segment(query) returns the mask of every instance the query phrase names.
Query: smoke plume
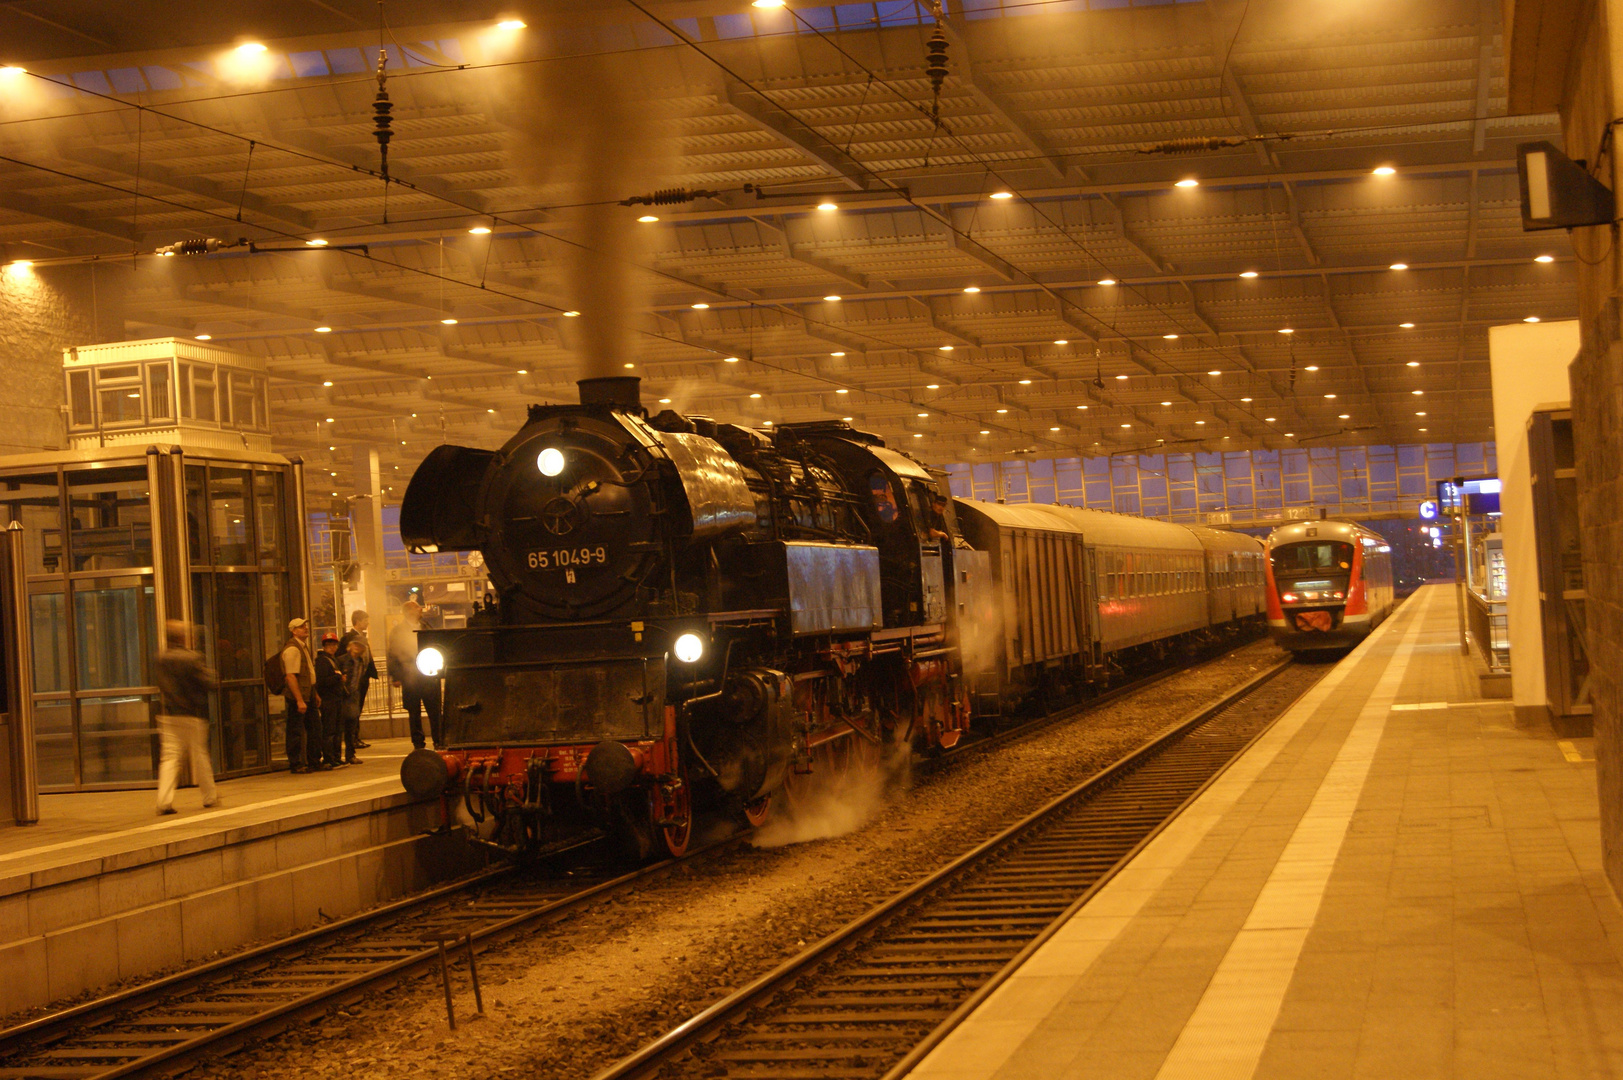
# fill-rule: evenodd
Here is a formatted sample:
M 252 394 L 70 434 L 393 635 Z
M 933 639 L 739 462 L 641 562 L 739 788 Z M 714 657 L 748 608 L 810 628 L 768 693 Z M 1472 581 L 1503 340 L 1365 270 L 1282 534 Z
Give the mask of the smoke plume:
M 911 759 L 910 747 L 898 744 L 887 747 L 883 759 L 866 765 L 854 765 L 839 774 L 812 774 L 817 779 L 809 793 L 792 803 L 782 791 L 774 792 L 771 816 L 755 833 L 750 842 L 759 848 L 772 848 L 839 836 L 853 832 L 867 824 L 885 804 L 888 793 L 896 787 L 906 785 Z
M 649 299 L 649 279 L 635 264 L 647 262 L 652 230 L 635 221 L 642 209 L 617 205 L 620 200 L 661 187 L 668 175 L 668 129 L 661 125 L 658 103 L 663 95 L 642 84 L 636 67 L 594 56 L 564 56 L 508 68 L 501 76 L 496 100 L 511 110 L 502 119 L 522 134 L 512 153 L 523 182 L 540 190 L 554 207 L 542 227 L 568 241 L 556 245 L 560 300 L 581 314 L 567 324 L 584 378 L 627 374 L 624 365 L 639 358 L 638 326 Z M 568 27 L 530 24 L 549 41 L 566 40 Z

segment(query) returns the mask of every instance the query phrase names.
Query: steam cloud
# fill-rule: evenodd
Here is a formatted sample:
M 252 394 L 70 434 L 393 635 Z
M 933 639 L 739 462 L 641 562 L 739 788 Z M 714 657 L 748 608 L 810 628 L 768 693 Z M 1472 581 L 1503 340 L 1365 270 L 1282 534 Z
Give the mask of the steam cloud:
M 525 181 L 543 190 L 548 200 L 561 207 L 547 227 L 574 242 L 557 246 L 562 298 L 580 317 L 569 321 L 584 378 L 626 374 L 624 363 L 638 359 L 638 322 L 649 301 L 649 280 L 634 264 L 646 261 L 646 242 L 653 233 L 636 222 L 639 209 L 617 205 L 619 200 L 663 186 L 669 171 L 656 104 L 662 96 L 636 84 L 637 74 L 611 64 L 608 57 L 558 57 L 512 68 L 499 77 L 498 98 L 513 111 L 503 119 L 526 136 L 514 149 L 514 161 Z M 537 27 L 549 41 L 566 40 L 563 26 Z
M 842 774 L 830 775 L 825 772 L 806 798 L 791 805 L 781 791 L 774 794 L 771 818 L 754 834 L 750 842 L 756 847 L 773 848 L 844 835 L 861 828 L 882 808 L 893 785 L 905 785 L 911 759 L 911 749 L 903 743 L 887 747 L 883 759 L 865 767 L 854 765 Z

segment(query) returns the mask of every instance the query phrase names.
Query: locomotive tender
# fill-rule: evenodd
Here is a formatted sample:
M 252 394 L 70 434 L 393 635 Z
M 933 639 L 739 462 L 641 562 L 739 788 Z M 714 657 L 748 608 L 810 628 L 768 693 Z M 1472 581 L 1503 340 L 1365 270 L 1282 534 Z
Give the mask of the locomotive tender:
M 1263 547 L 1251 537 L 1069 507 L 1000 505 L 950 498 L 943 475 L 844 423 L 783 424 L 767 432 L 667 410 L 651 417 L 640 407 L 636 377 L 582 379 L 579 406 L 531 406 L 527 424 L 498 451 L 441 445 L 419 465 L 401 505 L 400 532 L 413 551 L 480 550 L 498 597 L 463 629 L 420 632 L 420 669 L 444 677 L 446 751 L 416 750 L 401 766 L 404 786 L 420 797 L 460 798 L 476 822 L 494 816 L 493 842 L 512 852 L 536 848 L 553 822 L 585 814 L 638 843 L 681 854 L 692 835 L 695 803 L 721 804 L 759 826 L 778 804 L 804 799 L 811 778 L 878 760 L 890 747 L 926 751 L 955 746 L 976 715 L 1001 715 L 1034 694 L 1102 684 L 1132 660 L 1263 615 Z
M 1323 519 L 1277 527 L 1266 540 L 1269 555 L 1267 603 L 1270 633 L 1279 645 L 1294 652 L 1314 652 L 1354 647 L 1388 616 L 1396 606 L 1390 546 L 1382 536 L 1358 524 Z

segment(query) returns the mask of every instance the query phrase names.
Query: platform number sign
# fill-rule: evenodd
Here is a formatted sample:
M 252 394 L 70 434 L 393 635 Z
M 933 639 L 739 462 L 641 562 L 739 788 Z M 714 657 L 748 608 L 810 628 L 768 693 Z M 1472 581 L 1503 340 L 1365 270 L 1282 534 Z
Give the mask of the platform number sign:
M 1439 512 L 1439 505 L 1437 501 L 1428 499 L 1421 502 L 1419 506 L 1419 517 L 1424 521 L 1436 521 L 1440 515 Z

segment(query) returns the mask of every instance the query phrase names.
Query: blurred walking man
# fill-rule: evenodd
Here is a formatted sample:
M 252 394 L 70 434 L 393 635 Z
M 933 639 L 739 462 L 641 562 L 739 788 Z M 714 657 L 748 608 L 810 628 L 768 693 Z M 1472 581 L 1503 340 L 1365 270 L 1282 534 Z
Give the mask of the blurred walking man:
M 421 749 L 425 744 L 421 713 L 427 710 L 430 732 L 435 750 L 442 747 L 442 731 L 440 702 L 441 690 L 440 679 L 423 676 L 417 669 L 418 644 L 417 633 L 421 628 L 422 608 L 415 600 L 408 600 L 402 606 L 402 621 L 394 626 L 389 633 L 387 663 L 390 678 L 402 687 L 403 704 L 408 713 L 411 737 L 414 747 Z
M 194 779 L 200 789 L 205 809 L 218 804 L 208 747 L 207 724 L 209 691 L 218 685 L 216 675 L 204 664 L 202 656 L 188 648 L 188 628 L 184 622 L 172 620 L 165 625 L 167 646 L 155 660 L 155 679 L 161 695 L 161 710 L 158 720 L 161 744 L 161 754 L 158 780 L 157 811 L 160 815 L 176 813 L 173 803 L 182 759 L 190 757 Z

